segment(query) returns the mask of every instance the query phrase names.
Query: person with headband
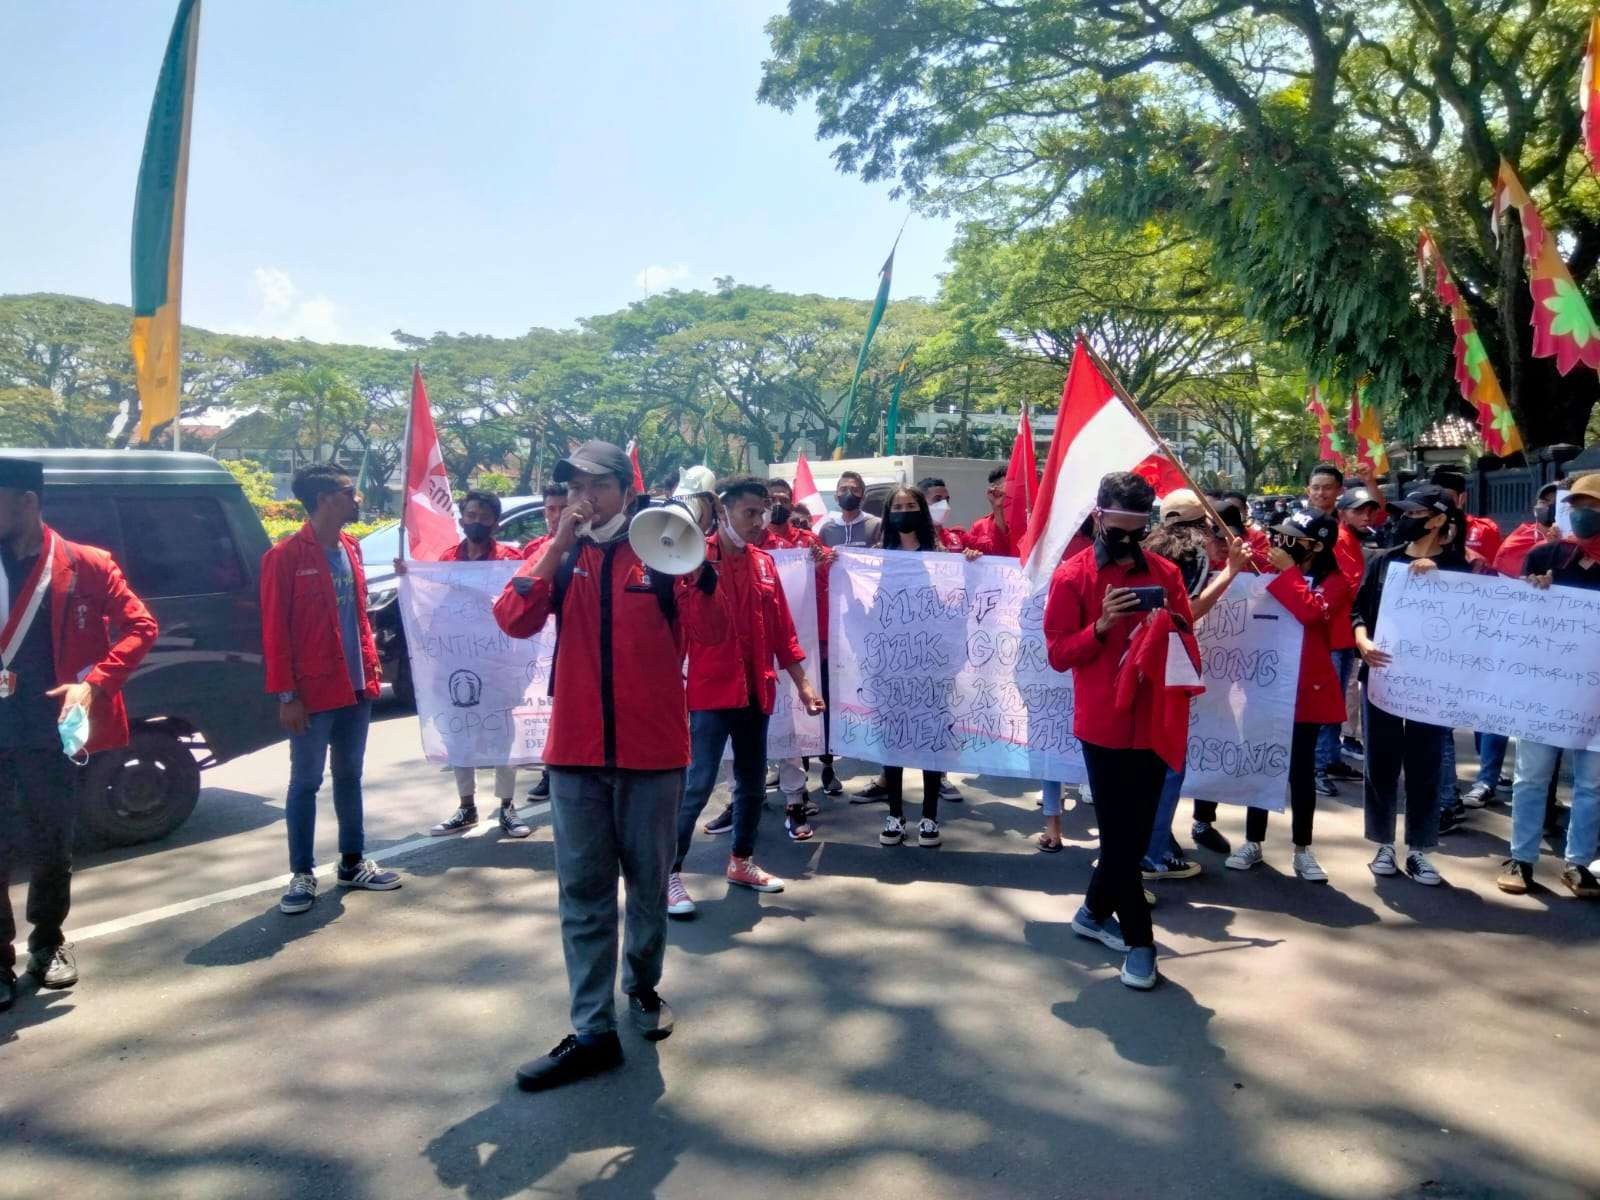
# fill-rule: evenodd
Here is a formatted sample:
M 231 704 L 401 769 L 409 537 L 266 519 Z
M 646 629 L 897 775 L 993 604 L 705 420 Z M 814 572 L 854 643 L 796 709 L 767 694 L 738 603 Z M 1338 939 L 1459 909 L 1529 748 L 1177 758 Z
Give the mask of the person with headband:
M 27 867 L 30 875 L 26 913 L 31 923 L 26 971 L 44 988 L 65 988 L 77 983 L 79 970 L 63 929 L 71 904 L 72 847 L 79 792 L 71 763 L 93 753 L 126 746 L 130 737 L 121 689 L 157 640 L 158 624 L 106 551 L 62 539 L 42 521 L 43 467 L 37 461 L 0 457 L 0 788 L 11 793 L 11 803 L 0 805 L 0 1012 L 11 1007 L 16 997 L 16 926 L 9 894 L 12 866 Z M 13 863 L 12 847 L 26 847 Z

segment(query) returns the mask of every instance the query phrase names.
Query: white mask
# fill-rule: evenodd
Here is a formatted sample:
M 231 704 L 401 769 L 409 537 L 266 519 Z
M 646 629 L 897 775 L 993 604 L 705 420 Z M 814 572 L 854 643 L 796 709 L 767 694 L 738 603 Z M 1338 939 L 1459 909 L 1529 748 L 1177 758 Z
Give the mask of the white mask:
M 746 547 L 747 543 L 737 532 L 734 528 L 731 522 L 722 524 L 721 529 L 724 534 L 725 533 L 729 540 L 736 549 L 742 550 Z
M 621 512 L 597 527 L 591 522 L 584 522 L 578 529 L 579 536 L 588 538 L 600 544 L 608 543 L 616 538 L 623 530 L 627 522 L 627 513 Z
M 950 505 L 947 500 L 938 500 L 929 504 L 929 511 L 934 524 L 940 527 L 944 525 L 949 513 Z

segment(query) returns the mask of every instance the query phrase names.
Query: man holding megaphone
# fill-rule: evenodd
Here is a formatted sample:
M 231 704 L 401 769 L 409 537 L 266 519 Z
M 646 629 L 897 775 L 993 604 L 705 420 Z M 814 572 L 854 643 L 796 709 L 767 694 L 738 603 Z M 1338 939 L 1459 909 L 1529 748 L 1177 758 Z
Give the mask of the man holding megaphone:
M 552 476 L 568 485 L 568 505 L 542 555 L 525 563 L 494 604 L 495 621 L 510 637 L 531 638 L 554 615 L 557 633 L 552 673 L 553 711 L 543 759 L 549 771 L 561 924 L 574 1032 L 516 1074 L 524 1090 L 543 1090 L 615 1067 L 623 1061 L 615 1011 L 619 873 L 627 887 L 623 982 L 634 1024 L 649 1041 L 670 1035 L 673 1014 L 657 993 L 665 951 L 667 878 L 674 856 L 676 821 L 691 749 L 682 662 L 689 642 L 717 642 L 730 634 L 716 595 L 717 573 L 706 564 L 675 576 L 645 563 L 627 536 L 633 466 L 619 446 L 590 440 L 557 464 Z M 692 531 L 700 552 L 683 561 L 701 562 L 704 542 Z

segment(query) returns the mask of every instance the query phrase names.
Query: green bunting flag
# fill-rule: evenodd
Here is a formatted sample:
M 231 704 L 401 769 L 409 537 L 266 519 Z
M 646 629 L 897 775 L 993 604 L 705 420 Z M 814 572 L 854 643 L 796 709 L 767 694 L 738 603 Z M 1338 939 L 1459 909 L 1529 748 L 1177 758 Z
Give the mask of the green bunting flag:
M 891 456 L 897 453 L 897 434 L 900 410 L 900 400 L 902 388 L 910 366 L 912 351 L 908 349 L 902 358 L 897 370 L 887 411 L 885 434 L 886 453 Z
M 882 319 L 887 305 L 890 289 L 895 250 L 893 246 L 881 269 L 879 286 L 848 394 L 837 444 L 832 457 L 836 460 L 843 458 L 852 420 L 859 380 L 865 368 L 872 339 Z

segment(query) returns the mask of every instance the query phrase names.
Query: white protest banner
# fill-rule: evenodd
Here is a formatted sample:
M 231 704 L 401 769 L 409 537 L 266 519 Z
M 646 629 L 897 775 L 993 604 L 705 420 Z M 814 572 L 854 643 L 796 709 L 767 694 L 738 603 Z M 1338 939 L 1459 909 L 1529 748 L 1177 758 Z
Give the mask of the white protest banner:
M 530 640 L 507 637 L 495 622 L 491 606 L 521 562 L 506 560 L 479 562 L 409 562 L 398 592 L 425 755 L 430 763 L 485 767 L 537 762 L 543 752 L 550 718 L 548 678 L 554 647 L 554 622 Z
M 1558 585 L 1543 591 L 1517 580 L 1455 572 L 1414 573 L 1399 562 L 1389 567 L 1374 641 L 1393 656 L 1391 667 L 1369 671 L 1370 702 L 1393 715 L 1446 727 L 1496 733 L 1572 749 L 1600 749 L 1600 593 Z
M 957 554 L 842 551 L 830 575 L 832 752 L 893 765 L 1075 783 L 1085 780 L 1081 746 L 1072 734 L 1073 692 L 1070 676 L 1050 669 L 1041 627 L 1046 593 L 1033 591 L 1017 560 L 990 556 L 969 563 Z M 1266 593 L 1264 578 L 1238 580 L 1199 632 L 1206 694 L 1192 702 L 1186 796 L 1283 809 L 1301 637 L 1299 624 Z
M 808 549 L 781 549 L 771 551 L 805 659 L 803 666 L 813 687 L 820 692 L 822 664 L 818 636 L 815 566 Z M 794 684 L 786 672 L 779 671 L 777 697 L 768 729 L 768 758 L 774 760 L 822 754 L 824 748 L 823 719 L 809 714 L 800 706 Z

